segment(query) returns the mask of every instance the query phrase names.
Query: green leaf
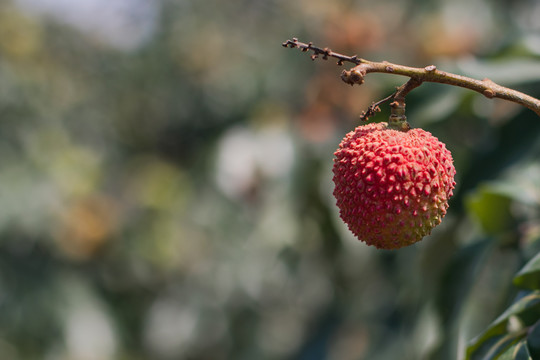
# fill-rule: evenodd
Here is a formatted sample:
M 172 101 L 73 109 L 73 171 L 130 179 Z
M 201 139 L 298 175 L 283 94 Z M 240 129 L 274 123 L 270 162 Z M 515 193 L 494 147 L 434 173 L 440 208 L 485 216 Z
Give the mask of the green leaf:
M 528 262 L 516 275 L 513 280 L 514 285 L 519 287 L 524 288 L 535 290 L 540 289 L 540 252 L 535 257 Z
M 500 359 L 503 355 L 508 353 L 508 349 L 509 350 L 515 347 L 518 343 L 522 342 L 525 335 L 524 331 L 516 333 L 508 334 L 504 336 L 499 338 L 496 342 L 490 344 L 488 349 L 485 354 L 478 353 L 470 359 L 489 360 Z M 514 359 L 511 356 L 510 359 Z M 513 351 L 510 352 L 513 354 Z
M 474 280 L 459 315 L 459 332 L 462 337 L 466 339 L 470 339 L 483 331 L 507 308 L 510 291 L 516 292 L 511 283 L 512 279 L 519 268 L 520 264 L 518 256 L 514 251 L 493 246 L 490 250 L 486 251 L 485 256 L 475 269 L 474 273 L 470 275 Z
M 485 185 L 480 187 L 478 191 L 467 198 L 466 203 L 469 212 L 479 223 L 485 232 L 489 234 L 497 234 L 511 228 L 513 221 L 513 217 L 510 208 L 512 200 L 507 196 L 492 190 L 490 186 Z
M 488 338 L 477 348 L 473 351 L 467 353 L 467 360 L 491 360 L 498 359 L 500 355 L 506 351 L 510 347 L 514 345 L 525 337 L 526 334 L 523 330 L 518 332 L 505 334 L 503 335 L 499 335 Z
M 527 339 L 527 348 L 530 355 L 533 359 L 540 359 L 540 322 L 539 320 L 534 327 L 530 329 Z
M 466 359 L 470 360 L 483 359 L 481 360 L 494 358 L 489 356 L 494 351 L 501 351 L 505 349 L 502 345 L 508 346 L 512 344 L 512 339 L 518 339 L 526 334 L 522 329 L 536 323 L 540 317 L 540 291 L 534 291 L 520 299 L 512 305 L 501 315 L 482 333 L 471 341 L 467 349 Z M 509 329 L 509 323 L 512 318 L 512 323 L 519 323 L 519 329 Z
M 486 187 L 490 193 L 497 194 L 508 197 L 513 200 L 518 201 L 524 204 L 535 206 L 538 204 L 538 192 L 536 182 L 539 178 L 537 174 L 535 179 L 532 171 L 538 170 L 530 166 L 524 169 L 519 169 L 519 173 L 523 175 L 524 179 L 519 178 L 490 182 Z
M 526 345 L 526 341 L 524 340 L 514 344 L 510 347 L 496 359 L 500 360 L 532 360 Z

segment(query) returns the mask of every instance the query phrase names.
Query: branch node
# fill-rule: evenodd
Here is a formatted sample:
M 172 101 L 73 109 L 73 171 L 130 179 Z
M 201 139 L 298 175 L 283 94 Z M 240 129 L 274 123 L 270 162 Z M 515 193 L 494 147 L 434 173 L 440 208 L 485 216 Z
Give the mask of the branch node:
M 356 84 L 361 85 L 364 81 L 365 71 L 359 70 L 357 66 L 356 68 L 351 69 L 350 71 L 344 70 L 341 75 L 341 79 L 346 83 L 352 85 Z
M 426 66 L 424 69 L 425 71 L 430 72 L 434 72 L 436 70 L 436 66 L 434 65 L 428 65 L 430 66 Z
M 290 48 L 294 48 L 298 47 L 298 39 L 296 38 L 292 38 L 292 40 L 288 40 L 282 45 L 285 47 L 289 46 Z
M 490 89 L 485 89 L 483 92 L 483 94 L 485 97 L 490 98 L 490 99 L 495 97 L 495 95 L 496 95 L 494 91 Z
M 331 53 L 332 53 L 331 49 L 330 49 L 327 47 L 323 49 L 323 59 L 326 60 L 327 60 Z
M 371 103 L 373 104 L 369 107 L 367 111 L 363 111 L 360 116 L 360 120 L 363 122 L 364 122 L 368 121 L 371 116 L 376 115 L 374 114 L 381 111 L 381 110 L 379 106 L 375 105 L 375 103 Z

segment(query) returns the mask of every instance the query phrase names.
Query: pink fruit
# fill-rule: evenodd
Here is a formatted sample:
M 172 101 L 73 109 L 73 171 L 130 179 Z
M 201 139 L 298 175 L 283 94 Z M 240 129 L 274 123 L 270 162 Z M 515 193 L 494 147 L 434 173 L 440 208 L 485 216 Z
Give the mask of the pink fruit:
M 345 136 L 335 154 L 333 171 L 335 187 L 334 192 L 342 219 L 357 238 L 366 243 L 382 249 L 397 249 L 418 242 L 440 223 L 446 213 L 449 198 L 453 195 L 455 170 L 451 154 L 438 139 L 422 129 L 414 129 L 403 131 L 389 129 L 387 122 L 360 126 Z

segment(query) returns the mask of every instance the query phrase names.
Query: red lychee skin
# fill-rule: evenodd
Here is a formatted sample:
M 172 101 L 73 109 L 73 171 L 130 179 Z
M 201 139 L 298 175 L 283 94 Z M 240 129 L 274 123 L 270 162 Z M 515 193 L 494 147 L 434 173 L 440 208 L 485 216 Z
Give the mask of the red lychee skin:
M 335 187 L 333 194 L 336 198 L 341 217 L 355 236 L 369 245 L 382 249 L 397 249 L 418 242 L 440 223 L 446 213 L 449 198 L 453 195 L 455 170 L 451 154 L 443 143 L 429 133 L 421 129 L 402 131 L 389 129 L 387 122 L 360 126 L 345 136 L 335 154 L 333 171 Z

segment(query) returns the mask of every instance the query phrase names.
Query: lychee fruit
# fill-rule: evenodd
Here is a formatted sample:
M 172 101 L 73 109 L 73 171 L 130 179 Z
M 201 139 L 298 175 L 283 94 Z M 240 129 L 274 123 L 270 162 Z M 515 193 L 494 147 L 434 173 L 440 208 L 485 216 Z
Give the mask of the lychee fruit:
M 333 169 L 335 188 L 333 193 L 336 198 L 341 218 L 357 238 L 380 249 L 397 249 L 418 242 L 440 223 L 447 211 L 449 198 L 453 195 L 455 170 L 451 154 L 444 144 L 428 132 L 421 129 L 395 130 L 383 122 L 360 126 L 346 135 L 336 150 Z

